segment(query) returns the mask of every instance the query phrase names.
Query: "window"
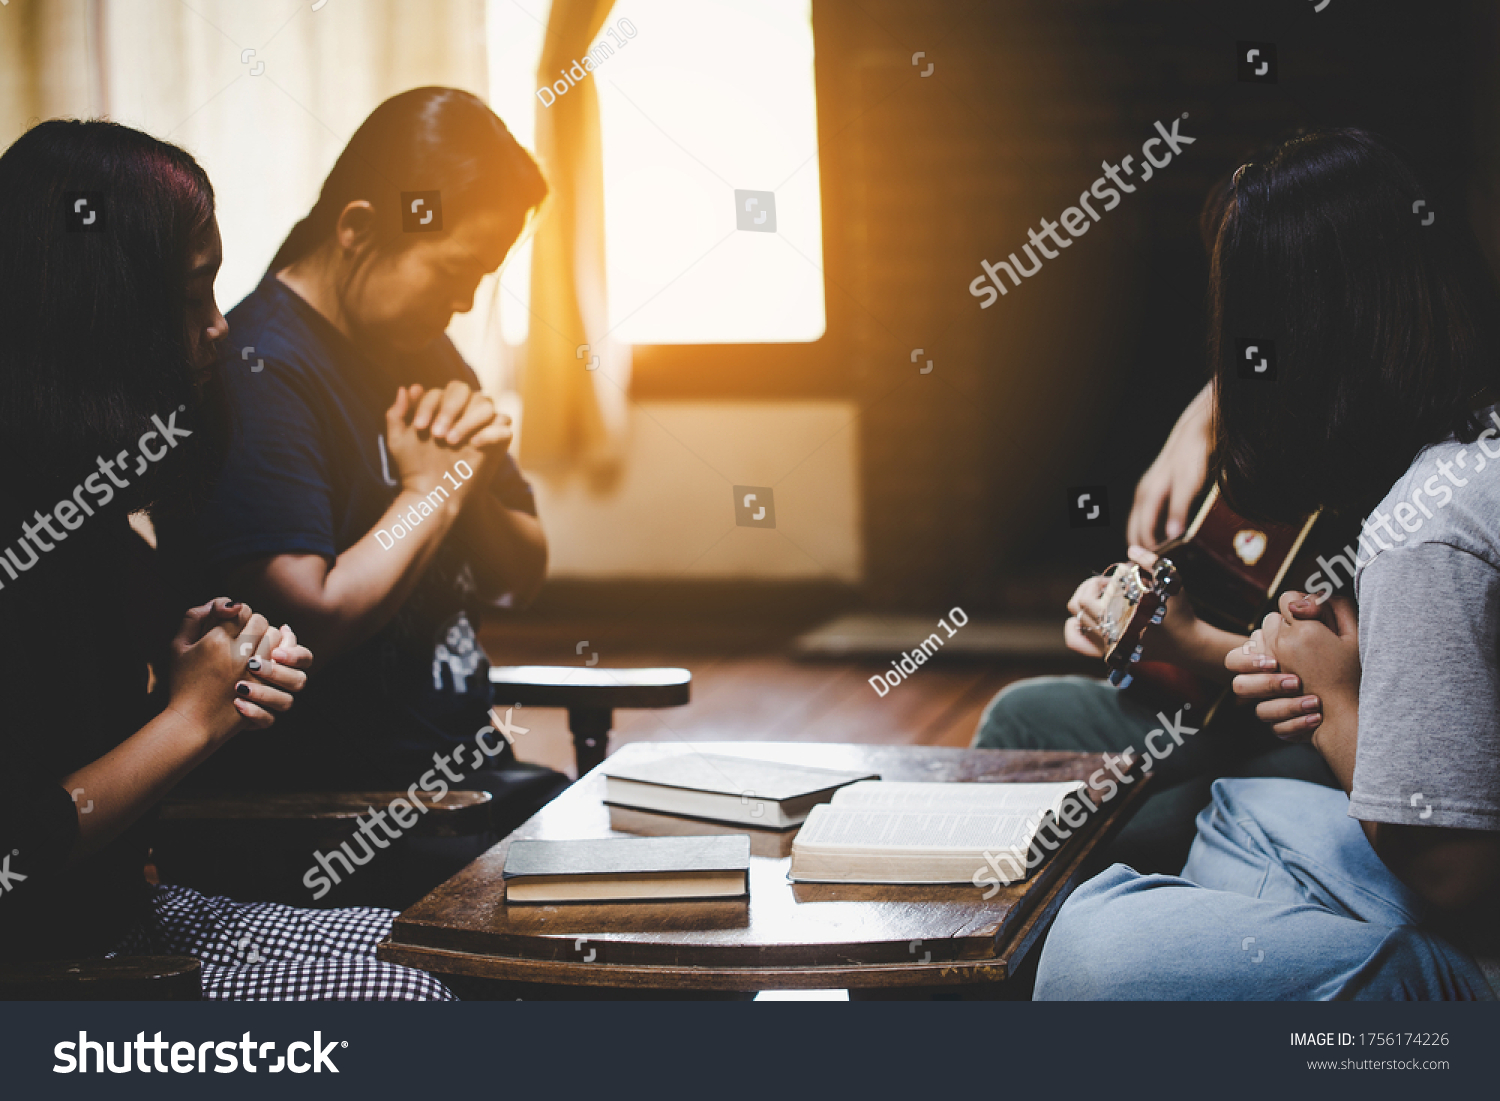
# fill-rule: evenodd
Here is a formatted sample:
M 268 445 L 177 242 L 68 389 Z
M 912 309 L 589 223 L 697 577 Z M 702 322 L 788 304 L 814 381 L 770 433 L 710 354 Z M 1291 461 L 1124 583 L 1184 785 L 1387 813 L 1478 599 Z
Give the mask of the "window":
M 486 12 L 486 38 L 491 106 L 522 145 L 535 152 L 536 72 L 550 12 L 550 0 L 488 0 Z M 503 341 L 513 347 L 525 343 L 529 329 L 531 243 L 527 233 L 513 251 L 499 273 L 500 293 L 496 298 L 485 289 L 476 294 L 476 303 L 494 301 L 499 312 Z
M 810 0 L 619 0 L 596 41 L 608 47 L 593 54 L 602 125 L 609 322 L 614 337 L 634 345 L 812 342 L 825 332 L 821 219 Z M 538 0 L 491 0 L 489 32 L 493 105 L 522 142 L 531 145 L 538 100 L 533 82 L 548 11 Z M 524 340 L 528 255 L 517 253 L 504 272 L 503 333 L 511 344 Z M 736 191 L 772 192 L 774 204 L 755 197 L 750 225 L 774 218 L 775 232 L 737 228 Z
M 633 344 L 813 341 L 824 333 L 821 231 L 810 0 L 620 0 L 607 26 L 627 19 L 639 33 L 598 69 L 604 148 L 607 265 L 611 326 L 620 338 Z M 773 192 L 775 233 L 737 230 L 736 190 Z M 771 212 L 756 209 L 749 222 Z

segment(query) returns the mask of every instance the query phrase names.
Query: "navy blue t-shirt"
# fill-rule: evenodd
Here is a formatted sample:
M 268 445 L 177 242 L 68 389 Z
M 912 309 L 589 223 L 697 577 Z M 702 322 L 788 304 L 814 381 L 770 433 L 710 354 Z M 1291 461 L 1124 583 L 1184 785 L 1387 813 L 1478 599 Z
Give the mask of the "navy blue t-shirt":
M 228 571 L 244 560 L 284 554 L 316 554 L 333 559 L 372 530 L 400 491 L 395 469 L 384 448 L 385 413 L 401 384 L 438 388 L 456 379 L 478 388 L 477 378 L 445 335 L 402 361 L 399 378 L 369 359 L 297 294 L 270 274 L 229 315 L 229 351 L 222 364 L 234 419 L 230 455 L 209 503 L 184 531 L 169 523 L 159 534 L 161 549 L 183 587 L 183 607 L 226 593 Z M 246 733 L 211 760 L 197 779 L 217 786 L 352 787 L 372 785 L 405 787 L 432 765 L 431 756 L 470 739 L 486 721 L 491 699 L 487 661 L 475 637 L 483 610 L 465 546 L 451 533 L 395 616 L 376 635 L 319 669 L 292 707 L 269 731 Z M 505 506 L 536 515 L 532 491 L 508 455 L 488 487 Z

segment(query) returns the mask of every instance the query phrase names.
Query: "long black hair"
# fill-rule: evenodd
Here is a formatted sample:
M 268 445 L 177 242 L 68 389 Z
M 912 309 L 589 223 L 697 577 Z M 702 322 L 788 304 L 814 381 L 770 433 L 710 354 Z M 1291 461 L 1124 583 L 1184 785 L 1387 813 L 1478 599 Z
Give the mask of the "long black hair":
M 1378 502 L 1424 447 L 1454 434 L 1468 442 L 1481 432 L 1475 400 L 1500 377 L 1499 297 L 1476 244 L 1454 210 L 1436 216 L 1416 175 L 1394 148 L 1370 133 L 1354 129 L 1325 129 L 1297 135 L 1255 156 L 1211 191 L 1200 222 L 1210 259 L 1209 354 L 1216 389 L 1214 467 L 1231 504 L 1252 518 L 1293 522 L 1320 508 L 1356 519 Z M 1256 365 L 1273 345 L 1276 378 L 1242 377 L 1246 343 L 1257 345 Z
M 0 544 L 20 536 L 19 522 L 66 499 L 105 460 L 127 451 L 131 465 L 110 509 L 124 513 L 201 493 L 217 467 L 227 435 L 224 404 L 217 386 L 195 386 L 188 329 L 186 280 L 193 240 L 214 219 L 214 193 L 205 172 L 186 151 L 135 130 L 105 121 L 51 120 L 32 127 L 0 156 L 0 374 L 0 454 L 4 459 L 6 508 L 0 514 Z M 191 432 L 159 462 L 143 464 L 139 438 L 176 414 L 176 427 Z
M 360 125 L 336 161 L 312 210 L 292 230 L 269 265 L 273 273 L 307 256 L 332 237 L 340 214 L 349 202 L 369 201 L 374 208 L 372 247 L 360 256 L 356 268 L 381 250 L 393 250 L 414 239 L 402 234 L 400 192 L 440 191 L 445 227 L 472 211 L 484 209 L 524 215 L 540 205 L 549 190 L 537 165 L 489 107 L 470 93 L 445 87 L 425 87 L 406 91 L 383 101 Z

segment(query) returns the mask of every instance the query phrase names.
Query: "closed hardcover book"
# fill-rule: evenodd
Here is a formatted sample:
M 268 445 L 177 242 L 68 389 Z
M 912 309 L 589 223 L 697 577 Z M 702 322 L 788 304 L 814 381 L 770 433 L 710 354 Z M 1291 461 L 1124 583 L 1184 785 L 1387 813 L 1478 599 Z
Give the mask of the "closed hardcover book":
M 606 803 L 659 813 L 688 816 L 762 828 L 787 829 L 802 823 L 815 805 L 828 802 L 841 787 L 863 780 L 879 779 L 878 773 L 817 768 L 780 762 L 689 752 L 634 764 L 606 766 Z
M 744 834 L 713 836 L 682 836 L 569 840 L 517 840 L 511 845 L 503 872 L 508 902 L 583 902 L 746 897 L 749 889 L 750 841 Z

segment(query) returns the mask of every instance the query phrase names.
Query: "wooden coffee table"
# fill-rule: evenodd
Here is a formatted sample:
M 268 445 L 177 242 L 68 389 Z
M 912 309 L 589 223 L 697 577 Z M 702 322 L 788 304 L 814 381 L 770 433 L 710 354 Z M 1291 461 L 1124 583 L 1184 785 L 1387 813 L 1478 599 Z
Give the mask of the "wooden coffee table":
M 1037 944 L 1094 851 L 1123 825 L 1138 805 L 1151 778 L 1142 774 L 1089 817 L 1028 882 L 1000 889 L 987 902 L 973 885 L 927 886 L 793 884 L 786 880 L 792 831 L 765 831 L 612 808 L 603 804 L 604 778 L 596 768 L 503 841 L 398 917 L 378 957 L 445 976 L 531 986 L 538 995 L 590 997 L 839 988 L 917 995 L 921 989 L 1004 983 Z M 511 840 L 595 838 L 633 833 L 716 833 L 749 833 L 753 839 L 749 899 L 507 906 L 501 874 Z M 1084 781 L 1103 765 L 1100 756 L 1080 753 L 765 742 L 693 743 L 692 748 L 707 753 L 790 761 L 824 768 L 873 770 L 888 780 L 961 781 Z M 609 760 L 633 763 L 683 751 L 682 743 L 631 743 Z

